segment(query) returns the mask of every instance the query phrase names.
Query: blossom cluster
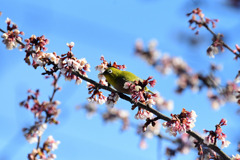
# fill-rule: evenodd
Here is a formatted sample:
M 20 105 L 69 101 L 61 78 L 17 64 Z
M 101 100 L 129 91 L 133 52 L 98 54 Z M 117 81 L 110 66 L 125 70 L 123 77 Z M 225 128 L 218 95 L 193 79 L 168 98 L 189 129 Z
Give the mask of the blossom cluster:
M 225 139 L 226 137 L 226 133 L 225 135 L 222 131 L 222 128 L 221 127 L 225 125 L 227 125 L 227 121 L 225 119 L 221 119 L 221 120 L 215 127 L 215 131 L 211 130 L 208 130 L 204 129 L 204 132 L 209 134 L 208 135 L 208 136 L 205 137 L 204 142 L 207 144 L 212 144 L 216 145 L 218 139 L 219 140 L 222 142 L 221 148 L 228 147 L 230 143 L 230 142 Z
M 97 102 L 98 104 L 102 104 L 106 102 L 107 98 L 107 97 L 103 95 L 103 94 L 96 86 L 92 84 L 87 82 L 88 94 L 92 95 L 88 98 L 89 103 L 90 102 Z
M 220 156 L 218 155 L 217 154 L 214 150 L 208 148 L 203 146 L 204 145 L 199 145 L 201 146 L 201 150 L 198 151 L 199 159 L 204 159 L 208 160 L 215 159 L 220 159 Z
M 220 53 L 219 52 L 219 48 L 221 51 L 221 52 L 225 52 L 224 51 L 223 43 L 224 45 L 222 38 L 223 38 L 223 34 L 218 34 L 218 35 L 213 37 L 212 40 L 212 44 L 208 47 L 207 51 L 207 55 L 212 58 L 214 58 L 216 54 Z
M 35 69 L 39 67 L 39 66 L 44 68 L 45 72 L 45 73 L 42 74 L 46 74 L 51 75 L 59 70 L 64 75 L 66 80 L 75 80 L 76 84 L 80 84 L 83 80 L 78 76 L 75 74 L 79 74 L 87 77 L 86 71 L 90 71 L 90 66 L 87 62 L 85 58 L 79 59 L 77 59 L 74 55 L 72 51 L 73 46 L 74 48 L 74 43 L 72 42 L 66 44 L 69 48 L 68 52 L 60 56 L 55 52 L 50 53 L 46 53 L 47 49 L 46 46 L 49 42 L 49 40 L 43 35 L 39 37 L 33 35 L 29 38 L 24 40 L 26 44 L 22 43 L 22 38 L 18 35 L 23 35 L 23 32 L 21 32 L 17 29 L 17 25 L 12 23 L 11 21 L 8 17 L 6 21 L 7 25 L 7 32 L 2 34 L 3 42 L 9 50 L 17 47 L 17 44 L 21 44 L 19 49 L 25 49 L 25 51 L 26 55 L 24 59 L 25 61 L 28 65 L 32 65 Z M 48 70 L 47 66 L 51 66 Z
M 27 51 L 28 52 L 38 52 L 42 50 L 42 51 L 46 51 L 48 49 L 45 47 L 49 42 L 49 40 L 45 38 L 45 36 L 43 35 L 39 37 L 37 37 L 34 35 L 33 35 L 28 39 L 23 40 L 26 42 L 26 43 L 24 47 Z
M 29 95 L 28 95 L 27 99 L 21 102 L 20 101 L 20 106 L 24 106 L 25 108 L 30 110 L 33 113 L 36 120 L 34 125 L 27 128 L 23 128 L 24 135 L 28 142 L 30 143 L 34 143 L 38 142 L 38 137 L 42 136 L 43 133 L 47 127 L 47 123 L 52 123 L 57 124 L 60 122 L 57 120 L 56 119 L 60 112 L 60 109 L 57 109 L 57 107 L 60 103 L 59 101 L 55 101 L 51 102 L 43 101 L 41 104 L 39 101 L 39 90 L 34 91 L 30 90 L 28 90 Z M 47 115 L 43 115 L 44 112 Z M 31 103 L 33 103 L 32 105 L 31 107 Z
M 173 72 L 178 75 L 181 75 L 182 73 L 186 73 L 191 71 L 191 69 L 185 61 L 180 57 L 171 57 L 167 54 L 163 54 L 163 55 L 159 60 L 157 64 L 156 69 L 163 74 L 168 74 L 172 72 Z
M 68 52 L 59 56 L 54 52 L 52 53 L 48 53 L 42 52 L 42 50 L 46 50 L 45 46 L 48 42 L 48 40 L 43 36 L 39 37 L 33 36 L 26 40 L 24 40 L 28 42 L 26 46 L 27 48 L 28 46 L 28 50 L 26 50 L 26 55 L 25 60 L 29 65 L 30 63 L 29 57 L 32 56 L 33 61 L 32 64 L 33 67 L 36 68 L 39 66 L 43 67 L 45 69 L 45 73 L 42 74 L 51 74 L 60 70 L 61 74 L 65 76 L 65 80 L 75 80 L 76 84 L 81 84 L 82 80 L 80 77 L 75 74 L 77 73 L 83 76 L 87 77 L 86 71 L 90 71 L 90 66 L 87 62 L 85 58 L 79 59 L 77 59 L 74 55 L 72 51 L 73 46 L 74 48 L 74 44 L 73 42 L 69 43 L 67 43 L 69 50 Z M 51 66 L 53 67 L 48 70 L 45 65 L 53 65 Z M 35 46 L 34 52 L 31 51 L 33 46 Z
M 53 136 L 49 136 L 45 142 L 44 142 L 42 147 L 35 149 L 34 148 L 30 154 L 28 154 L 28 160 L 36 160 L 38 155 L 39 159 L 40 160 L 53 160 L 57 158 L 57 156 L 55 154 L 51 153 L 53 151 L 57 149 L 59 144 L 60 144 L 60 141 L 58 141 L 54 140 Z
M 147 50 L 144 49 L 143 41 L 139 39 L 136 41 L 135 48 L 135 54 L 140 56 L 144 59 L 146 59 L 148 63 L 154 66 L 155 66 L 156 62 L 155 60 L 159 58 L 160 54 L 160 53 L 156 48 L 158 44 L 157 40 L 151 40 L 148 45 Z
M 106 104 L 111 107 L 112 107 L 116 104 L 119 99 L 119 95 L 117 93 L 113 92 L 111 92 L 111 93 L 107 98 Z
M 108 123 L 109 122 L 114 122 L 118 120 L 122 121 L 122 128 L 120 129 L 124 130 L 128 129 L 130 124 L 129 119 L 129 112 L 126 110 L 121 109 L 114 107 L 115 108 L 109 107 L 107 107 L 106 110 L 102 111 L 98 109 L 97 104 L 98 103 L 89 103 L 82 105 L 78 107 L 78 109 L 82 109 L 86 111 L 87 117 L 90 117 L 97 113 L 97 114 L 101 114 L 102 117 L 104 122 Z
M 23 32 L 18 30 L 18 26 L 16 24 L 12 23 L 12 22 L 8 17 L 6 21 L 5 21 L 7 24 L 7 32 L 2 35 L 1 37 L 3 38 L 2 42 L 5 44 L 7 49 L 11 50 L 18 47 L 19 42 L 23 41 L 22 40 L 22 39 L 21 35 L 25 35 L 24 34 Z
M 210 19 L 206 17 L 205 16 L 202 12 L 203 11 L 199 8 L 194 9 L 192 12 L 191 12 L 186 15 L 188 16 L 192 15 L 191 19 L 189 21 L 189 28 L 193 30 L 194 30 L 198 28 L 200 28 L 204 25 L 208 25 L 210 23 L 212 24 L 212 28 L 215 28 L 216 26 L 216 22 L 218 22 L 218 19 Z M 197 35 L 199 32 L 199 30 L 197 30 L 196 33 Z M 195 24 L 195 25 L 193 28 L 192 25 Z
M 156 104 L 155 101 L 156 99 L 157 101 L 157 95 L 151 92 L 147 87 L 147 85 L 149 85 L 153 88 L 156 83 L 156 80 L 151 77 L 151 76 L 147 78 L 149 79 L 144 80 L 140 80 L 132 82 L 125 82 L 124 86 L 123 88 L 129 90 L 131 94 L 131 98 L 135 101 L 137 102 L 138 101 L 151 107 Z M 154 115 L 152 113 L 146 110 L 139 107 L 138 106 L 138 111 L 135 116 L 136 119 L 142 119 L 144 120 L 148 118 L 150 118 Z M 135 105 L 133 105 L 133 110 L 135 107 Z
M 46 129 L 47 128 L 47 124 L 46 123 L 34 122 L 36 123 L 32 126 L 28 128 L 24 128 L 22 129 L 24 133 L 24 135 L 26 139 L 30 144 L 35 143 L 39 142 L 38 141 L 38 137 L 42 136 L 42 135 Z
M 155 103 L 152 98 L 153 97 L 157 95 L 151 93 L 147 87 L 147 85 L 149 85 L 153 88 L 156 83 L 156 80 L 151 76 L 144 80 L 140 80 L 132 82 L 125 82 L 123 89 L 124 88 L 129 90 L 131 94 L 131 98 L 136 101 L 140 101 L 141 102 L 149 105 L 150 106 L 154 105 Z
M 90 73 L 90 64 L 88 64 L 85 58 L 79 59 L 77 59 L 74 55 L 71 50 L 74 45 L 74 44 L 72 41 L 69 45 L 67 42 L 67 44 L 70 50 L 65 54 L 63 54 L 61 55 L 61 59 L 58 65 L 58 67 L 63 75 L 64 75 L 66 80 L 71 80 L 75 79 L 76 80 L 76 84 L 80 84 L 82 81 L 79 77 L 74 74 L 73 73 L 73 72 L 77 72 L 77 73 L 86 77 L 87 77 L 86 71 L 89 71 Z
M 108 68 L 108 64 L 109 64 L 105 59 L 103 55 L 102 55 L 100 59 L 102 61 L 103 61 L 101 64 L 96 66 L 95 69 L 99 71 L 101 73 L 102 73 Z
M 154 115 L 150 112 L 146 110 L 139 107 L 138 106 L 138 111 L 135 115 L 135 119 L 147 120 L 145 119 L 149 118 L 152 118 L 153 116 Z
M 60 111 L 61 110 L 56 107 L 61 103 L 58 101 L 46 101 L 40 102 L 38 98 L 39 98 L 39 90 L 34 91 L 30 90 L 28 90 L 29 95 L 28 95 L 27 99 L 21 102 L 20 101 L 20 106 L 24 106 L 25 108 L 30 110 L 34 115 L 35 118 L 37 118 L 39 123 L 45 123 L 47 122 L 50 123 L 58 124 L 60 122 L 55 119 L 59 116 Z M 44 117 L 43 113 L 47 114 Z M 30 106 L 31 102 L 33 102 L 32 107 L 31 104 Z M 43 119 L 47 119 L 47 121 L 45 122 L 45 120 Z
M 100 59 L 102 62 L 101 64 L 96 66 L 95 68 L 98 72 L 99 70 L 98 79 L 99 77 L 99 82 L 101 85 L 108 86 L 108 81 L 107 83 L 106 78 L 101 74 L 108 68 L 109 64 L 105 59 L 103 55 L 102 55 Z
M 238 94 L 240 89 L 240 87 L 234 82 L 229 81 L 225 86 L 219 89 L 219 93 L 218 94 L 214 94 L 210 89 L 208 92 L 208 98 L 210 99 L 211 103 L 213 109 L 217 109 L 221 106 L 225 104 L 227 102 L 238 102 L 239 105 L 239 98 Z
M 194 110 L 190 111 L 192 112 L 187 111 L 183 108 L 181 113 L 179 114 L 171 114 L 172 119 L 170 121 L 162 123 L 163 127 L 167 128 L 166 132 L 167 132 L 171 135 L 176 136 L 178 132 L 179 133 L 187 133 L 185 132 L 192 129 L 195 125 L 197 115 L 196 114 Z
M 124 65 L 117 65 L 116 61 L 115 63 L 114 61 L 112 65 L 111 62 L 106 62 L 108 61 L 104 58 L 103 54 L 100 58 L 100 60 L 103 62 L 101 64 L 96 66 L 95 69 L 99 71 L 101 73 L 102 73 L 109 67 L 114 67 L 120 70 L 122 70 L 126 69 L 126 66 Z
M 125 110 L 114 108 L 107 108 L 106 113 L 105 111 L 102 115 L 102 119 L 103 117 L 104 122 L 112 122 L 117 120 L 121 120 L 122 121 L 122 125 L 121 130 L 125 130 L 128 129 L 129 125 L 130 125 L 129 120 L 129 112 Z
M 75 108 L 78 109 L 82 109 L 86 111 L 86 114 L 88 118 L 90 118 L 97 113 L 98 109 L 97 103 L 87 103 L 83 105 L 79 105 Z

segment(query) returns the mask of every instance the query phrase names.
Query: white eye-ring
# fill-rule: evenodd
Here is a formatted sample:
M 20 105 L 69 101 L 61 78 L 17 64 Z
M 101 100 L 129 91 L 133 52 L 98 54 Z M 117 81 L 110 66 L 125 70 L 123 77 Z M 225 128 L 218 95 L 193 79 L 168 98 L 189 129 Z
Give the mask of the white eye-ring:
M 112 72 L 111 68 L 110 70 L 109 68 L 108 73 L 110 73 L 111 75 Z

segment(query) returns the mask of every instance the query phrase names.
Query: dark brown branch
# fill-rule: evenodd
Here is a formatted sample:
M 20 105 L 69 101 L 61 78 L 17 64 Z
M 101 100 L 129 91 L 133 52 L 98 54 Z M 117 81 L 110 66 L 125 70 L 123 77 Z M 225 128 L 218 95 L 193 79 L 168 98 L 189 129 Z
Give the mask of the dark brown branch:
M 54 89 L 52 95 L 50 99 L 50 103 L 52 103 L 54 96 L 57 90 L 59 90 L 59 89 L 56 84 L 57 84 L 57 82 L 59 79 L 61 75 L 61 74 L 59 71 L 58 77 L 54 78 Z
M 3 33 L 7 33 L 5 31 L 0 28 L 0 31 Z

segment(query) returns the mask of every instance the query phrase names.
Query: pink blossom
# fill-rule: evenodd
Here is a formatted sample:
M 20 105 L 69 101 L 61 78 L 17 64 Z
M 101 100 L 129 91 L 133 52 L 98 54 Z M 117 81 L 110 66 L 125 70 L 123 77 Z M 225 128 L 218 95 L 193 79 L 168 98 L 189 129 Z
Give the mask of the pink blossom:
M 144 109 L 139 108 L 137 114 L 135 115 L 135 119 L 139 119 L 144 120 L 148 118 L 152 118 L 153 116 L 154 115 L 150 112 Z
M 119 99 L 119 95 L 117 93 L 113 92 L 111 92 L 111 93 L 107 98 L 106 104 L 111 107 L 112 107 L 116 104 Z
M 167 128 L 166 132 L 167 132 L 171 135 L 176 136 L 178 132 L 179 133 L 185 133 L 187 131 L 192 129 L 195 125 L 197 115 L 196 115 L 195 111 L 192 110 L 191 112 L 187 111 L 184 108 L 181 113 L 179 115 L 173 114 L 171 114 L 172 118 L 172 120 L 167 122 L 164 122 L 163 125 L 166 129 Z
M 45 142 L 52 151 L 53 151 L 57 149 L 59 144 L 60 144 L 60 141 L 55 141 L 53 137 L 53 136 L 50 135 L 46 141 Z
M 207 130 L 204 130 L 205 133 L 207 133 L 209 134 L 205 137 L 204 142 L 204 143 L 209 144 L 215 144 L 218 142 L 215 140 L 221 140 L 222 143 L 221 148 L 228 147 L 230 143 L 229 141 L 225 140 L 226 136 L 227 135 L 223 133 L 222 130 L 221 126 L 227 125 L 227 121 L 225 119 L 221 119 L 221 121 L 214 127 L 216 128 L 215 131 L 209 130 L 211 131 Z
M 18 46 L 18 42 L 21 42 L 22 40 L 23 39 L 19 36 L 24 34 L 24 33 L 19 31 L 17 28 L 18 28 L 16 24 L 12 23 L 12 22 L 8 17 L 5 22 L 7 23 L 7 32 L 2 35 L 1 37 L 3 38 L 2 42 L 5 44 L 7 49 L 11 50 L 17 47 Z M 20 48 L 21 50 L 21 47 Z

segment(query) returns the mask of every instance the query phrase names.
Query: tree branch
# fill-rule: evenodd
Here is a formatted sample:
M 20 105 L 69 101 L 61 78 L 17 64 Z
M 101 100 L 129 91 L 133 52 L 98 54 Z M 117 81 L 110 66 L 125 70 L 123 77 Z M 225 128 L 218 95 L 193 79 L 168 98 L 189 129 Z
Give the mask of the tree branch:
M 223 46 L 229 50 L 231 52 L 237 57 L 240 58 L 240 55 L 235 52 L 234 51 L 231 47 L 230 47 L 223 41 L 221 41 Z M 215 37 L 217 37 L 217 34 L 210 29 L 206 23 L 207 22 L 202 22 L 201 24 Z

